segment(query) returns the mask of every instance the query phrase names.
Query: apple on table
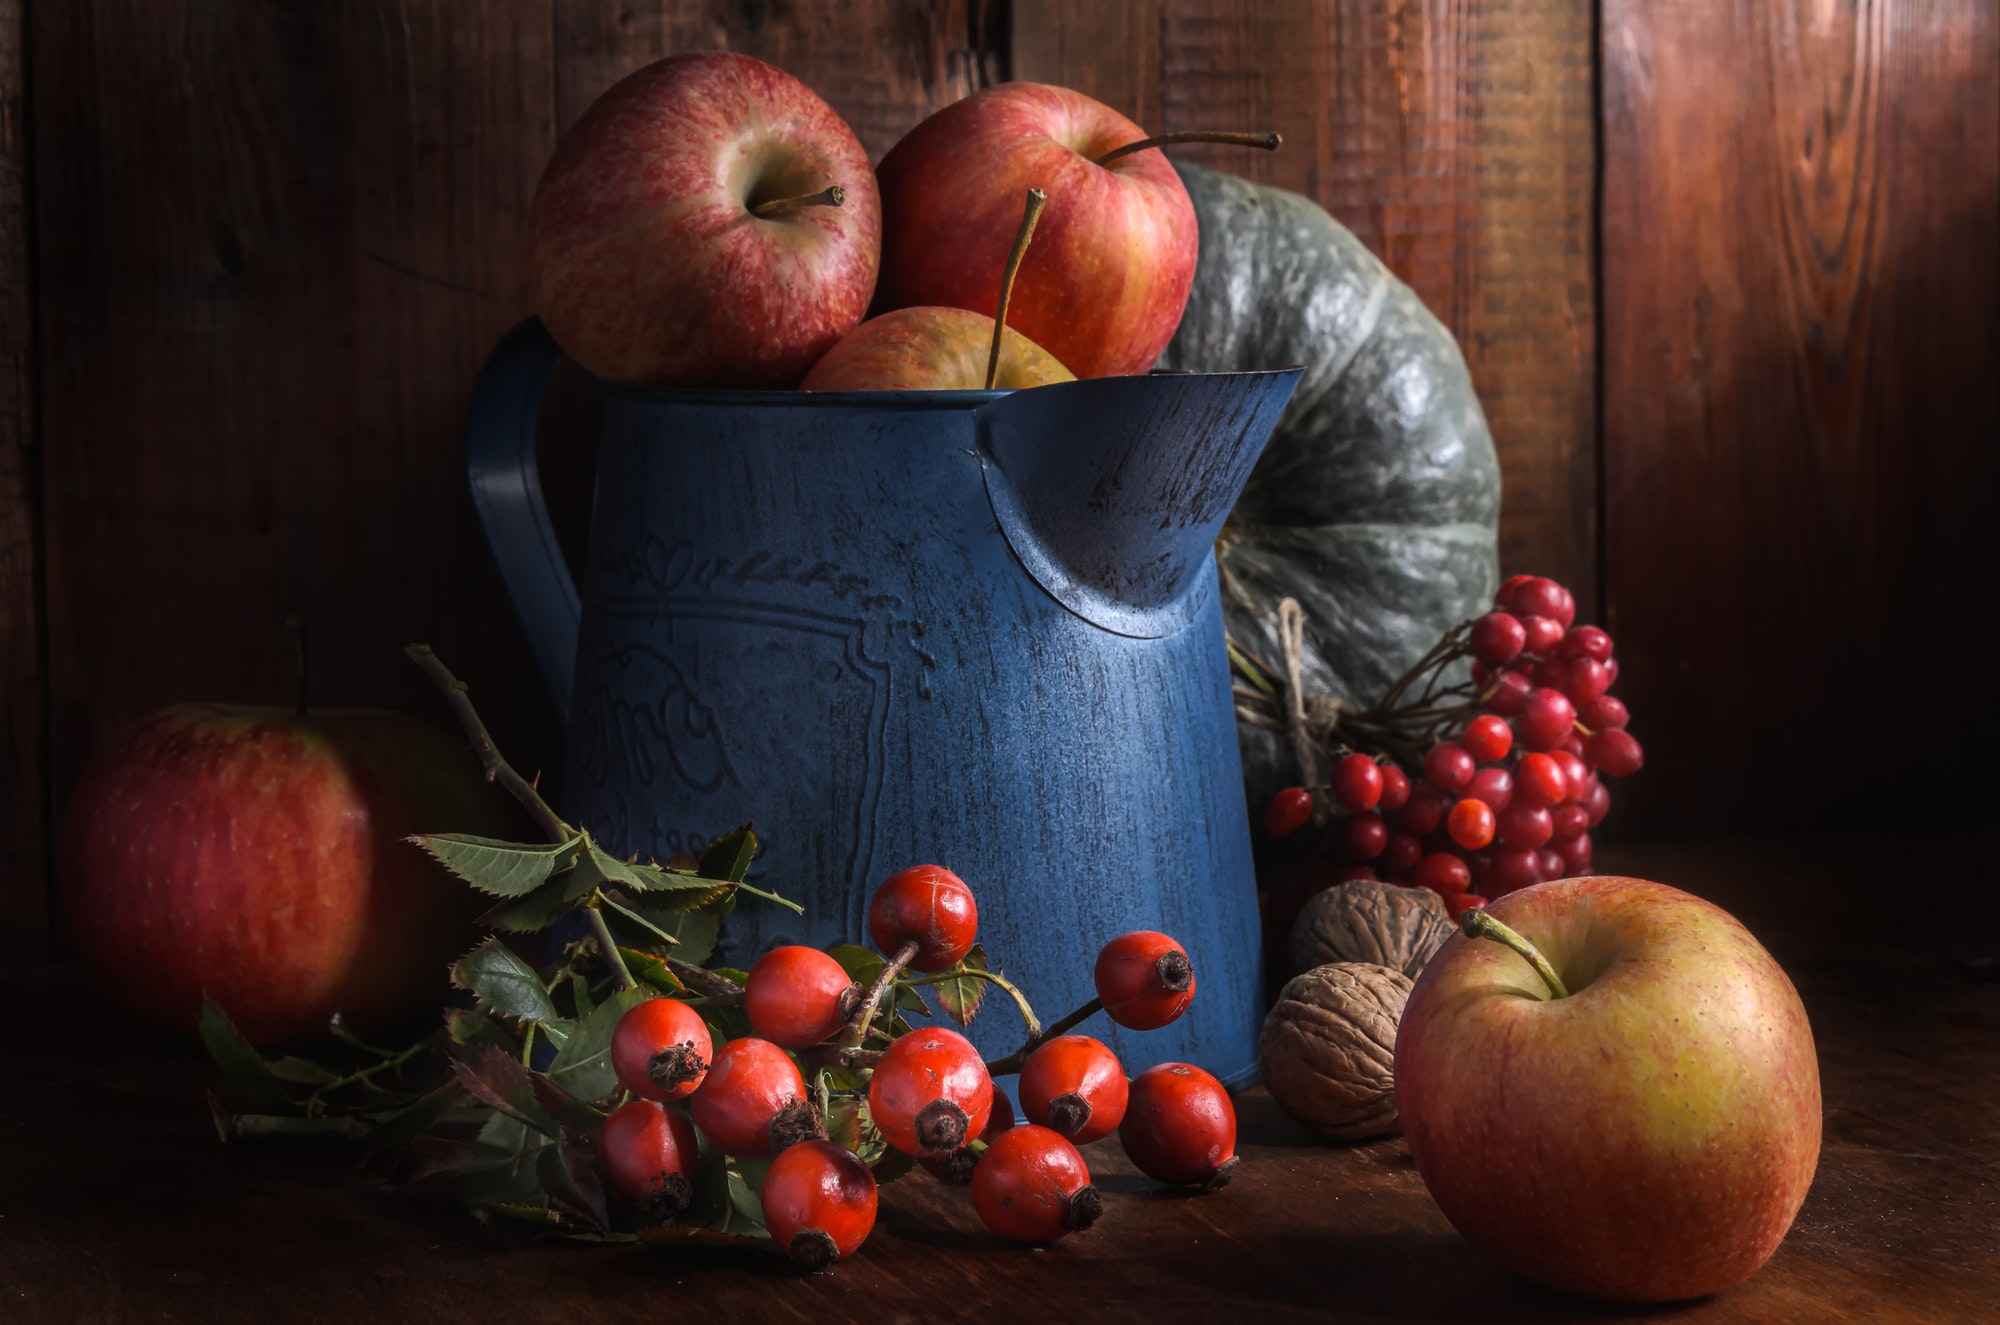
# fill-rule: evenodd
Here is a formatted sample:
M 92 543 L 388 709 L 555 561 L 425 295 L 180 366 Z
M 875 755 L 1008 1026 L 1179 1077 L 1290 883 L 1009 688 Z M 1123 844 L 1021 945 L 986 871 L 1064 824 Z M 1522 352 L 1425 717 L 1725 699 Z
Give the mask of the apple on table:
M 1393 1062 L 1398 1106 L 1416 1166 L 1442 1211 L 1466 1238 L 1497 1261 L 1530 1279 L 1576 1293 L 1619 1300 L 1670 1301 L 1716 1292 L 1746 1279 L 1772 1255 L 1801 1206 L 1815 1171 L 1822 1125 L 1818 1067 L 1807 1015 L 1790 980 L 1769 953 L 1727 912 L 1686 892 L 1639 879 L 1602 876 L 1565 879 L 1524 888 L 1460 916 L 1464 933 L 1446 941 L 1415 983 L 1400 1025 Z
M 59 849 L 59 878 L 68 931 L 110 992 L 146 1020 L 176 1034 L 193 1035 L 205 991 L 257 1045 L 324 1039 L 333 1013 L 360 1033 L 387 1028 L 437 1002 L 449 962 L 478 939 L 471 922 L 486 903 L 405 839 L 413 833 L 460 832 L 505 839 L 521 836 L 521 818 L 459 739 L 409 715 L 374 709 L 278 709 L 184 703 L 140 721 L 94 761 L 70 799 Z

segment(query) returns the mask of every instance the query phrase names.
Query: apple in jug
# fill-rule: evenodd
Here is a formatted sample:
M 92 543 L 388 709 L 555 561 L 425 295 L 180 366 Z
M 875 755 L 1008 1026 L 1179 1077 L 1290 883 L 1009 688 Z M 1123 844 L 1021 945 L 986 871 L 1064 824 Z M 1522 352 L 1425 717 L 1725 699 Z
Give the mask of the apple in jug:
M 788 388 L 838 339 L 862 320 L 874 291 L 880 254 L 880 209 L 874 174 L 855 134 L 828 105 L 797 79 L 753 58 L 724 51 L 674 56 L 640 69 L 605 92 L 561 138 L 537 188 L 529 220 L 529 284 L 536 308 L 552 336 L 571 358 L 604 382 L 687 387 Z
M 412 833 L 458 832 L 518 839 L 524 826 L 503 793 L 486 782 L 464 742 L 403 713 L 359 709 L 288 710 L 186 703 L 143 719 L 92 762 L 66 807 L 57 870 L 68 930 L 109 991 L 147 1020 L 177 1034 L 194 1035 L 204 991 L 259 1045 L 322 1039 L 334 1012 L 360 1032 L 388 1027 L 437 1002 L 449 962 L 478 939 L 471 921 L 483 907 L 480 897 L 405 839 Z
M 1579 1294 L 1626 1301 L 1671 1301 L 1716 1292 L 1746 1279 L 1772 1255 L 1797 1214 L 1815 1172 L 1822 1124 L 1819 1076 L 1811 1030 L 1795 988 L 1769 953 L 1728 912 L 1658 882 L 1600 875 L 1533 885 L 1460 915 L 1462 933 L 1447 940 L 1416 981 L 1400 1024 L 1393 1058 L 1397 1103 L 1416 1166 L 1439 1206 L 1462 1235 L 1501 1264 L 1534 1281 Z

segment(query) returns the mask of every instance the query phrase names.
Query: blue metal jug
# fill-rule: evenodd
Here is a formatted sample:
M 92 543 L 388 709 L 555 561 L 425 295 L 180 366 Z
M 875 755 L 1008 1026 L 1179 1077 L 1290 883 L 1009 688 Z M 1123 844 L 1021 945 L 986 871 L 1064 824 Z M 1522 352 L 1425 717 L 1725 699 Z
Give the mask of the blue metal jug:
M 744 968 L 773 944 L 866 942 L 865 905 L 876 883 L 909 864 L 943 863 L 974 889 L 985 950 L 1051 1020 L 1092 997 L 1094 955 L 1106 940 L 1134 928 L 1167 931 L 1189 950 L 1199 991 L 1180 1022 L 1148 1034 L 1090 1022 L 1134 1073 L 1161 1060 L 1194 1061 L 1231 1083 L 1254 1076 L 1263 987 L 1257 911 L 1212 543 L 1295 387 L 1299 371 L 1103 378 L 1018 392 L 780 392 L 605 389 L 590 541 L 580 594 L 568 573 L 541 499 L 534 448 L 542 392 L 559 350 L 533 319 L 505 336 L 479 376 L 468 425 L 471 487 L 488 539 L 549 687 L 569 711 L 563 810 L 619 853 L 663 859 L 753 821 L 764 844 L 752 877 L 806 906 L 803 917 L 748 898 L 724 923 L 724 958 Z M 1006 1000 L 989 998 L 969 1032 L 989 1058 L 1017 1048 L 1023 1029 Z

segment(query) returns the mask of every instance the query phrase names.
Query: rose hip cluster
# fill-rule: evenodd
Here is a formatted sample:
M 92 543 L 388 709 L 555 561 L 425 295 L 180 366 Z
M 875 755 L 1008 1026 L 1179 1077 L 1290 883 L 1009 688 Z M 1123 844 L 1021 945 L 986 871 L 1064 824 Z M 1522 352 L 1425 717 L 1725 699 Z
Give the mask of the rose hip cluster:
M 760 1194 L 768 1231 L 780 1250 L 817 1269 L 852 1254 L 871 1233 L 877 1209 L 877 1174 L 856 1152 L 828 1139 L 821 1098 L 806 1078 L 832 1065 L 866 1078 L 865 1113 L 882 1140 L 945 1181 L 970 1185 L 973 1206 L 989 1228 L 1017 1241 L 1048 1242 L 1091 1226 L 1103 1205 L 1078 1147 L 1117 1132 L 1134 1165 L 1164 1183 L 1209 1188 L 1226 1183 L 1236 1166 L 1234 1106 L 1216 1078 L 1187 1063 L 1164 1063 L 1129 1081 L 1114 1052 L 1096 1038 L 1063 1033 L 1100 1009 L 1117 1025 L 1139 1030 L 1163 1027 L 1180 1017 L 1195 993 L 1194 971 L 1182 946 L 1164 934 L 1141 930 L 1112 939 L 1097 956 L 1094 999 L 1023 1046 L 1022 1052 L 989 1065 L 965 1037 L 942 1026 L 918 1027 L 896 1036 L 872 1025 L 878 1007 L 894 1010 L 905 971 L 1000 980 L 963 966 L 978 931 L 972 890 L 949 869 L 925 864 L 883 882 L 869 904 L 869 937 L 887 960 L 866 990 L 827 952 L 796 945 L 767 952 L 748 973 L 742 1002 L 754 1034 L 715 1046 L 705 1019 L 689 1004 L 665 997 L 636 1005 L 616 1025 L 611 1063 L 630 1098 L 605 1120 L 599 1158 L 612 1189 L 656 1221 L 673 1219 L 691 1200 L 700 1138 L 738 1160 L 768 1160 Z M 1018 1070 L 1021 1123 L 992 1077 Z
M 1600 777 L 1630 775 L 1643 765 L 1643 751 L 1626 729 L 1629 714 L 1624 703 L 1608 692 L 1619 673 L 1611 637 L 1598 627 L 1574 624 L 1575 601 L 1567 589 L 1548 578 L 1519 575 L 1501 585 L 1492 611 L 1454 632 L 1462 637 L 1433 664 L 1471 657 L 1473 713 L 1423 752 L 1415 769 L 1357 751 L 1339 759 L 1323 791 L 1343 813 L 1331 826 L 1330 850 L 1343 862 L 1335 880 L 1372 879 L 1428 887 L 1444 895 L 1452 915 L 1535 883 L 1590 872 L 1591 833 L 1609 810 L 1610 796 Z M 1279 792 L 1266 809 L 1263 825 L 1274 836 L 1286 836 L 1306 826 L 1315 810 L 1312 790 L 1296 787 Z

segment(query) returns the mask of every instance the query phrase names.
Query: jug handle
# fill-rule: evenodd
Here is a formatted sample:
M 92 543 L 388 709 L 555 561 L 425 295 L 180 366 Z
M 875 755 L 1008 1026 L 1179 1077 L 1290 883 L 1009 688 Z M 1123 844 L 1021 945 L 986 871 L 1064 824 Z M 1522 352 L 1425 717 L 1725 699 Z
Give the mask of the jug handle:
M 562 351 L 537 317 L 530 317 L 504 335 L 489 355 L 476 380 L 466 423 L 466 465 L 472 500 L 489 547 L 541 675 L 566 727 L 568 721 L 581 611 L 579 595 L 557 539 L 543 498 L 536 453 L 537 427 L 549 376 Z

